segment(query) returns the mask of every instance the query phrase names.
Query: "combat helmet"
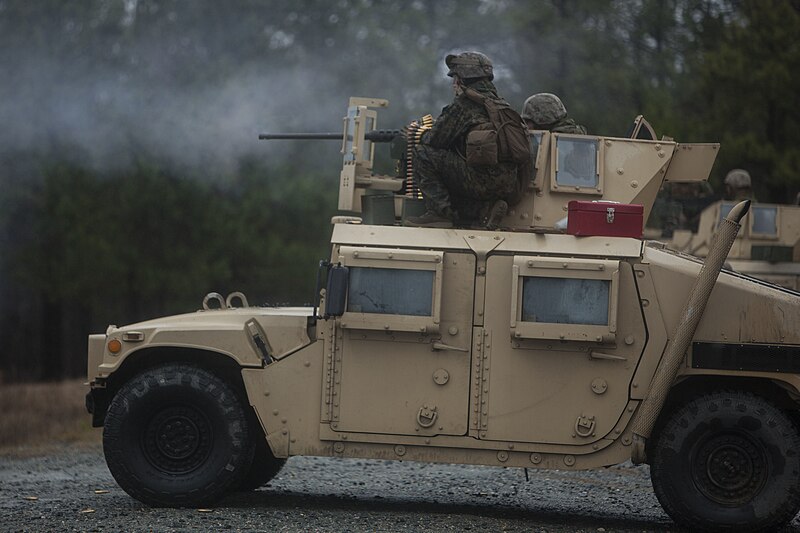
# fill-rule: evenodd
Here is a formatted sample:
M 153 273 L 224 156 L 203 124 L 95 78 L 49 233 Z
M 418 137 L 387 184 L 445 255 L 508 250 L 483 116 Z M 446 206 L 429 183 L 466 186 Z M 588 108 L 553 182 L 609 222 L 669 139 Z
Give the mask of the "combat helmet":
M 732 169 L 726 176 L 724 180 L 724 184 L 734 189 L 743 189 L 751 187 L 751 177 L 748 171 L 741 169 Z
M 553 124 L 567 116 L 567 110 L 559 97 L 551 93 L 538 93 L 527 98 L 524 104 L 521 116 L 524 120 L 529 121 L 538 126 L 547 126 Z
M 461 79 L 484 78 L 488 78 L 489 81 L 493 80 L 493 67 L 489 58 L 481 52 L 469 51 L 456 54 L 450 54 L 446 56 L 445 62 L 449 70 L 447 75 L 451 77 L 457 74 Z

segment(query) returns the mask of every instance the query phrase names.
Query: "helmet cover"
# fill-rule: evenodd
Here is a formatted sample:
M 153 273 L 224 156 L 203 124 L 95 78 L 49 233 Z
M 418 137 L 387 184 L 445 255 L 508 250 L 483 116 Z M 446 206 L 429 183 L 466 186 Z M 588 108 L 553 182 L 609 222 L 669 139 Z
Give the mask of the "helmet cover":
M 446 55 L 445 62 L 449 70 L 447 75 L 451 77 L 456 75 L 462 79 L 481 78 L 486 78 L 493 81 L 493 68 L 490 60 L 487 56 L 479 52 L 470 51 L 457 54 Z
M 740 169 L 732 169 L 726 176 L 723 183 L 735 189 L 747 188 L 751 188 L 751 176 L 746 170 Z
M 538 126 L 544 126 L 553 124 L 567 116 L 567 110 L 559 97 L 551 93 L 538 93 L 527 98 L 523 106 L 521 117 L 525 120 L 529 121 Z

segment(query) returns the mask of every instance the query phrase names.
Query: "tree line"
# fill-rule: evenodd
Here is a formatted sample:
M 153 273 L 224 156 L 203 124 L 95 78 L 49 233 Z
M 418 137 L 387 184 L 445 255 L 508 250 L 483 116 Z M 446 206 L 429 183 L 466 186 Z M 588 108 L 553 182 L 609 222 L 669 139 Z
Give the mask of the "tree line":
M 82 2 L 4 0 L 0 4 L 0 103 L 0 279 L 0 380 L 56 379 L 84 373 L 87 333 L 104 331 L 109 322 L 122 324 L 166 314 L 197 310 L 205 293 L 241 290 L 256 304 L 303 304 L 311 301 L 317 260 L 328 255 L 329 219 L 335 212 L 338 169 L 337 146 L 309 143 L 257 145 L 257 130 L 337 130 L 349 95 L 385 97 L 392 102 L 380 127 L 399 127 L 424 113 L 436 113 L 451 98 L 442 59 L 449 52 L 477 48 L 493 58 L 499 92 L 517 108 L 530 93 L 559 93 L 575 119 L 597 134 L 623 134 L 633 117 L 641 113 L 662 133 L 687 142 L 720 141 L 723 147 L 711 179 L 716 187 L 730 168 L 749 169 L 759 199 L 785 203 L 800 191 L 800 76 L 800 48 L 794 35 L 800 26 L 800 2 L 792 0 L 346 0 L 335 1 L 89 0 Z

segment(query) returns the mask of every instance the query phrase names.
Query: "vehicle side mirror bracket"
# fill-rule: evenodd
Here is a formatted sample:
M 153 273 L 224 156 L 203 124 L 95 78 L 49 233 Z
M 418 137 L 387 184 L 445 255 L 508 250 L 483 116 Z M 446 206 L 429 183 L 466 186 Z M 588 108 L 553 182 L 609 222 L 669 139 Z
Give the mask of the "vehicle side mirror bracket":
M 317 277 L 317 282 L 314 312 L 316 318 L 321 318 L 326 320 L 332 317 L 338 317 L 343 315 L 346 309 L 346 305 L 349 283 L 349 268 L 338 263 L 336 264 L 324 260 L 320 262 Z M 318 310 L 322 280 L 322 270 L 326 271 L 327 280 L 325 294 L 325 311 L 324 315 L 318 315 Z

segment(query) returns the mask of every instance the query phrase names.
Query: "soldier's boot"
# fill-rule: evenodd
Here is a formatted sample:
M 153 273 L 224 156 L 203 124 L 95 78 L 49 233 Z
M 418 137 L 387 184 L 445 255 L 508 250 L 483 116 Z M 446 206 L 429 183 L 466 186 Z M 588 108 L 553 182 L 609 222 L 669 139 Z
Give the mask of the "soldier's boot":
M 508 203 L 502 200 L 498 200 L 493 203 L 487 211 L 481 222 L 483 227 L 489 230 L 494 230 L 498 229 L 502 220 L 506 215 L 508 211 Z
M 454 224 L 453 221 L 456 217 L 454 212 L 449 209 L 444 212 L 446 213 L 440 214 L 430 209 L 422 215 L 417 217 L 410 216 L 403 220 L 403 226 L 437 228 L 453 228 Z

